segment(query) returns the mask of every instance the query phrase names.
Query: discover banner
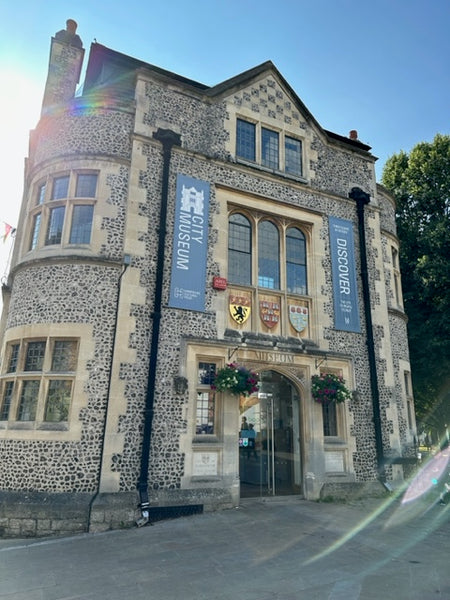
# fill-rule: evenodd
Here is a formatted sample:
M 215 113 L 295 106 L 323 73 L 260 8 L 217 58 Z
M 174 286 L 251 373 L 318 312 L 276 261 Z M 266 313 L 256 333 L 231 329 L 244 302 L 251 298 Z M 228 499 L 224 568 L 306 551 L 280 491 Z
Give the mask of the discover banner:
M 361 332 L 358 305 L 358 291 L 357 287 L 354 250 L 353 224 L 349 221 L 330 216 L 329 221 L 333 290 L 335 318 L 335 329 L 353 332 Z

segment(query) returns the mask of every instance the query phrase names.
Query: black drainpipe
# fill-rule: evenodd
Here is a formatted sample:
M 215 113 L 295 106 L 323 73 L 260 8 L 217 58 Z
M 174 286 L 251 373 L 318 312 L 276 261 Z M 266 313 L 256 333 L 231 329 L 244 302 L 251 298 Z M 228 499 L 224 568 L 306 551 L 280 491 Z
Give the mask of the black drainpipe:
M 174 145 L 181 146 L 181 136 L 168 129 L 158 129 L 153 135 L 154 139 L 161 142 L 163 149 L 163 164 L 161 202 L 158 235 L 158 249 L 153 311 L 152 316 L 153 322 L 149 361 L 149 367 L 144 418 L 143 442 L 140 469 L 140 474 L 137 486 L 139 494 L 139 507 L 141 511 L 141 517 L 137 522 L 138 526 L 145 525 L 149 520 L 148 474 L 152 427 L 154 409 L 155 385 L 161 313 L 161 304 L 163 284 L 167 212 L 171 150 Z
M 361 264 L 361 272 L 366 330 L 371 388 L 373 408 L 375 439 L 378 473 L 381 481 L 385 482 L 385 465 L 381 422 L 379 392 L 375 349 L 371 311 L 370 290 L 369 285 L 366 246 L 365 224 L 364 219 L 364 206 L 370 203 L 370 196 L 359 188 L 354 186 L 348 196 L 356 202 L 358 218 L 359 241 Z

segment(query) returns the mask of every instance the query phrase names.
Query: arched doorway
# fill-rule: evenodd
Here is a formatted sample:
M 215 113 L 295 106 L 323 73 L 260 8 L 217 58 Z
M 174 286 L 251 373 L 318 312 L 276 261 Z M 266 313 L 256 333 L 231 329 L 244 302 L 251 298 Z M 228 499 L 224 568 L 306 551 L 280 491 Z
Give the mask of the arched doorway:
M 241 488 L 241 497 L 269 496 L 297 494 L 301 493 L 301 453 L 300 430 L 300 401 L 297 390 L 287 377 L 275 371 L 269 370 L 261 372 L 259 392 L 249 397 L 240 397 L 240 407 L 239 464 Z

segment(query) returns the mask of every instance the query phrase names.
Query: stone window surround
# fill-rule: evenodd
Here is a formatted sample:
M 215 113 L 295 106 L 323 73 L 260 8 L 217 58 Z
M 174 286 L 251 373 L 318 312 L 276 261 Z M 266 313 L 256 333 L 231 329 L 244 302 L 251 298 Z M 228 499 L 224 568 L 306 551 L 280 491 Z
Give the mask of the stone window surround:
M 256 285 L 261 288 L 261 292 L 287 292 L 286 255 L 286 238 L 288 230 L 292 228 L 300 230 L 304 234 L 306 249 L 305 255 L 306 271 L 306 286 L 308 289 L 309 273 L 309 258 L 310 254 L 309 249 L 311 240 L 310 229 L 308 225 L 300 221 L 287 218 L 280 218 L 273 215 L 260 212 L 256 214 L 249 211 L 244 208 L 229 205 L 229 217 L 233 214 L 241 214 L 248 219 L 251 227 L 251 242 L 252 280 L 249 286 Z M 258 262 L 258 224 L 264 221 L 268 221 L 275 225 L 279 233 L 280 275 L 280 288 L 263 287 L 257 284 Z M 308 296 L 308 290 L 305 294 L 296 294 L 300 296 Z M 291 296 L 295 292 L 289 292 Z M 234 284 L 230 280 L 229 284 Z
M 195 428 L 193 434 L 194 434 L 193 443 L 218 442 L 221 438 L 221 394 L 212 391 L 209 383 L 205 384 L 197 383 L 195 391 L 195 404 L 194 413 L 196 416 L 194 426 Z M 205 433 L 200 434 L 196 432 L 197 420 L 198 398 L 198 393 L 204 393 L 207 392 L 213 395 L 212 401 L 213 403 L 214 413 L 213 434 Z M 215 357 L 197 356 L 197 373 L 199 368 L 200 363 L 208 363 L 216 365 L 216 372 L 224 365 Z
M 88 396 L 85 390 L 89 374 L 86 368 L 86 361 L 91 360 L 94 353 L 94 343 L 92 339 L 92 326 L 88 324 L 34 324 L 11 328 L 6 332 L 2 353 L 3 357 L 7 355 L 6 349 L 8 345 L 19 340 L 26 339 L 72 339 L 77 338 L 79 342 L 77 369 L 72 390 L 72 400 L 67 422 L 57 423 L 20 422 L 11 420 L 7 421 L 0 421 L 0 439 L 4 437 L 19 440 L 40 440 L 45 441 L 51 439 L 61 441 L 80 441 L 82 424 L 79 418 L 80 410 L 87 407 Z M 3 393 L 3 382 L 11 379 L 10 374 L 2 373 L 0 377 L 1 392 Z M 32 379 L 33 375 L 27 376 Z M 7 368 L 6 363 L 3 370 Z
M 263 195 L 245 192 L 230 187 L 216 186 L 216 194 L 221 207 L 220 213 L 214 218 L 214 226 L 218 232 L 218 247 L 220 251 L 215 256 L 220 273 L 224 278 L 228 279 L 228 219 L 231 211 L 240 212 L 250 218 L 253 225 L 253 217 L 263 214 L 268 218 L 275 218 L 280 223 L 299 225 L 306 238 L 307 264 L 307 278 L 309 290 L 312 295 L 307 297 L 293 296 L 273 290 L 258 290 L 252 286 L 247 287 L 233 286 L 228 281 L 228 289 L 234 288 L 248 292 L 256 302 L 259 295 L 258 291 L 282 296 L 282 311 L 286 315 L 286 303 L 292 299 L 291 304 L 295 304 L 297 299 L 303 300 L 309 308 L 309 327 L 300 334 L 293 331 L 286 321 L 286 326 L 281 321 L 281 328 L 276 335 L 292 335 L 296 337 L 306 337 L 318 343 L 321 338 L 321 325 L 318 311 L 322 309 L 323 303 L 323 298 L 320 291 L 326 283 L 324 270 L 321 266 L 321 257 L 326 252 L 321 234 L 324 225 L 322 213 L 304 209 L 300 209 L 295 205 L 283 205 L 283 212 L 280 211 L 280 205 L 276 198 L 272 198 L 267 194 Z M 260 320 L 257 311 L 253 310 L 245 325 L 244 330 L 258 330 Z M 229 309 L 227 304 L 222 309 L 228 316 Z M 236 323 L 232 322 L 226 326 L 236 327 Z M 253 306 L 258 307 L 257 301 Z
M 293 131 L 283 129 L 275 124 L 268 124 L 254 118 L 242 115 L 238 113 L 235 120 L 235 137 L 234 152 L 236 162 L 255 167 L 265 171 L 278 174 L 304 183 L 308 182 L 305 176 L 305 139 L 301 136 L 292 132 Z M 255 161 L 243 158 L 237 155 L 237 126 L 238 120 L 253 124 L 255 127 Z M 274 169 L 263 165 L 262 154 L 262 135 L 264 129 L 278 134 L 278 140 L 279 162 L 278 169 Z M 285 171 L 285 158 L 286 140 L 289 138 L 299 141 L 301 145 L 301 173 L 297 174 Z
M 251 238 L 252 242 L 251 253 L 251 261 L 252 281 L 247 285 L 238 284 L 228 281 L 229 289 L 239 289 L 250 294 L 253 299 L 252 304 L 253 308 L 247 326 L 251 327 L 250 322 L 256 328 L 261 327 L 258 316 L 258 298 L 264 298 L 268 295 L 276 296 L 280 304 L 281 318 L 279 323 L 281 330 L 277 334 L 312 338 L 317 325 L 315 318 L 313 298 L 309 294 L 307 289 L 305 294 L 287 291 L 286 268 L 286 234 L 289 228 L 297 228 L 304 234 L 306 249 L 306 284 L 308 288 L 312 276 L 311 272 L 312 266 L 310 258 L 310 251 L 312 236 L 312 228 L 308 223 L 285 216 L 279 217 L 260 211 L 250 211 L 243 207 L 236 207 L 228 205 L 229 216 L 235 212 L 244 215 L 249 221 L 252 229 Z M 258 225 L 262 220 L 268 220 L 276 226 L 279 232 L 280 250 L 280 288 L 263 287 L 256 281 L 258 270 L 258 239 L 257 235 Z M 309 316 L 307 327 L 300 333 L 294 332 L 288 321 L 288 304 L 297 304 L 297 300 L 308 307 Z M 232 328 L 236 323 L 230 322 Z M 254 322 L 255 318 L 258 325 Z
M 63 418 L 59 421 L 52 421 L 46 418 L 48 407 L 50 389 L 53 381 L 70 382 L 70 394 L 69 409 L 72 396 L 73 384 L 75 376 L 79 342 L 77 338 L 25 338 L 13 341 L 6 348 L 6 353 L 9 358 L 10 350 L 20 344 L 19 358 L 16 369 L 11 370 L 7 364 L 2 375 L 3 382 L 14 382 L 14 391 L 10 408 L 8 422 L 13 427 L 20 427 L 33 424 L 38 427 L 54 428 L 56 423 L 63 426 L 67 423 L 68 418 Z M 23 412 L 21 392 L 24 382 L 39 382 L 39 391 L 35 402 L 34 419 L 21 419 L 19 415 Z M 70 371 L 54 368 L 53 364 L 57 355 L 57 342 L 67 342 L 75 344 L 76 350 L 74 360 Z M 34 354 L 30 355 L 30 350 L 35 346 L 39 348 L 39 355 Z
M 383 235 L 385 236 L 386 244 L 384 257 L 385 269 L 390 275 L 390 288 L 391 296 L 388 301 L 390 308 L 403 312 L 404 309 L 400 267 L 400 257 L 399 240 L 384 230 Z
M 324 433 L 324 439 L 325 443 L 330 442 L 343 441 L 343 436 L 342 432 L 345 431 L 344 422 L 344 405 L 340 403 L 335 404 L 336 412 L 336 424 L 337 436 L 328 435 L 330 436 L 325 435 L 325 422 L 322 430 Z M 343 377 L 344 375 L 342 371 L 343 370 L 326 368 L 324 369 L 320 369 L 320 374 L 328 373 Z M 324 411 L 322 409 L 322 419 L 324 419 L 325 415 Z M 346 380 L 346 384 L 348 388 L 348 383 Z
M 394 301 L 399 308 L 403 309 L 403 302 L 401 284 L 401 279 L 399 263 L 399 250 L 398 245 L 391 244 L 391 255 L 393 278 L 393 285 Z
M 26 251 L 30 251 L 53 247 L 57 248 L 79 246 L 80 244 L 70 244 L 74 206 L 94 206 L 94 211 L 98 195 L 99 179 L 99 171 L 90 169 L 74 169 L 69 171 L 55 172 L 48 175 L 43 179 L 38 180 L 33 187 L 29 203 L 28 223 L 29 231 L 27 237 L 28 241 Z M 59 244 L 48 244 L 46 239 L 51 210 L 59 207 L 64 207 L 65 211 L 61 240 Z M 97 175 L 96 195 L 85 197 L 77 196 L 77 181 L 78 175 Z M 69 181 L 67 197 L 52 199 L 54 181 L 69 175 Z M 37 233 L 35 229 L 36 219 L 40 220 Z M 83 246 L 90 245 L 88 244 L 81 244 Z

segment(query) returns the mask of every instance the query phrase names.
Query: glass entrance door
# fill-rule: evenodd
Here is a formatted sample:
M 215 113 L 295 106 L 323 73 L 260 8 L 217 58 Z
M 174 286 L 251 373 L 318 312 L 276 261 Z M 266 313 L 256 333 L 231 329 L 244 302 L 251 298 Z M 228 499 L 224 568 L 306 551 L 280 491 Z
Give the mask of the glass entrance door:
M 299 398 L 295 388 L 286 377 L 273 371 L 262 372 L 259 392 L 248 398 L 240 397 L 240 419 L 239 446 L 241 497 L 270 496 L 296 494 L 301 493 L 300 428 Z

